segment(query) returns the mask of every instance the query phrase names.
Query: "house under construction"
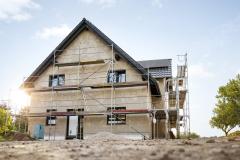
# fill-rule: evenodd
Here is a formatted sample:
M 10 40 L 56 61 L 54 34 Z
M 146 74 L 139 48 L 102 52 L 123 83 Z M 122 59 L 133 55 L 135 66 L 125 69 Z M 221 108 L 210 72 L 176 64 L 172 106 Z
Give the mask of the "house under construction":
M 190 133 L 190 123 L 188 99 L 188 86 L 187 55 L 179 56 L 181 64 L 177 68 L 177 77 L 172 77 L 172 63 L 171 59 L 152 60 L 144 61 L 136 61 L 132 58 L 116 44 L 90 22 L 84 18 L 73 30 L 50 54 L 29 77 L 25 79 L 22 87 L 31 97 L 31 103 L 28 115 L 28 131 L 33 137 L 51 140 L 70 139 L 87 139 L 93 134 L 100 132 L 110 132 L 124 136 L 131 139 L 169 138 L 169 133 L 174 132 L 178 138 L 181 132 Z

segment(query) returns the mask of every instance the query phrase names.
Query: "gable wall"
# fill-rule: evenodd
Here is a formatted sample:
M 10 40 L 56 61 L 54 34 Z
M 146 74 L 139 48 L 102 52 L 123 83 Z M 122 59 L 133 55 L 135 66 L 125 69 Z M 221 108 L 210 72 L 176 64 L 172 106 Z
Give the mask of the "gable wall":
M 112 52 L 111 47 L 106 45 L 101 39 L 90 31 L 85 30 L 75 39 L 61 55 L 56 58 L 57 62 L 62 63 L 77 62 L 80 58 L 80 61 L 106 60 L 107 61 L 112 58 Z M 66 78 L 65 85 L 73 85 L 78 83 L 78 78 L 81 81 L 90 76 L 94 71 L 100 70 L 93 75 L 83 83 L 84 85 L 89 84 L 93 84 L 106 83 L 107 72 L 111 66 L 109 62 L 105 64 L 85 65 L 81 66 L 61 67 L 54 67 L 54 72 L 52 65 L 48 67 L 48 69 L 36 80 L 34 84 L 35 88 L 48 87 L 49 74 L 50 75 L 54 73 L 57 74 L 65 74 L 65 80 Z M 126 77 L 127 82 L 138 81 L 142 81 L 141 75 L 129 64 L 125 60 L 121 59 L 116 62 L 114 66 L 115 70 L 125 69 L 126 71 L 127 79 Z M 80 46 L 81 50 L 75 50 L 79 48 Z M 90 48 L 94 46 L 96 48 Z M 78 55 L 80 51 L 80 56 Z

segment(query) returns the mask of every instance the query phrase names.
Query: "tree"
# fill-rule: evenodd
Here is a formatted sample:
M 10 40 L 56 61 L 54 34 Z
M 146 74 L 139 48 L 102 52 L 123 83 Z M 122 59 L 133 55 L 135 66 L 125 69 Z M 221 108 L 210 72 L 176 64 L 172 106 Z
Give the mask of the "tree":
M 216 106 L 213 111 L 214 115 L 211 119 L 210 121 L 210 125 L 217 128 L 221 129 L 225 134 L 227 136 L 230 131 L 238 125 L 240 125 L 240 75 L 237 75 L 236 78 L 231 80 L 224 86 L 219 87 L 218 91 L 218 95 L 216 96 L 217 100 L 217 102 Z
M 9 131 L 13 129 L 13 123 L 12 118 L 10 112 L 5 105 L 0 105 L 0 134 L 4 134 L 2 133 Z
M 29 112 L 27 107 L 23 107 L 23 109 L 22 107 L 19 113 L 16 117 L 15 120 L 15 124 L 14 122 L 15 126 L 15 129 L 20 132 L 25 133 L 27 131 L 28 125 L 28 120 L 26 116 L 28 113 Z

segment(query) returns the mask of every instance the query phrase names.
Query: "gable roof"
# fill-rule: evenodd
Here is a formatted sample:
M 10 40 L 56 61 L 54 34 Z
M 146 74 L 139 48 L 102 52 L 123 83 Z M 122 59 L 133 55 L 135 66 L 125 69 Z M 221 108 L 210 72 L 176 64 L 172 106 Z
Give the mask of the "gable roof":
M 142 74 L 142 78 L 146 80 L 148 79 L 148 75 L 145 69 L 137 62 L 131 57 L 115 43 L 102 32 L 95 26 L 89 21 L 87 19 L 83 18 L 83 19 L 67 36 L 49 55 L 34 71 L 25 81 L 26 82 L 33 82 L 39 76 L 53 63 L 54 55 L 54 51 L 59 50 L 63 50 L 68 47 L 69 44 L 86 28 L 98 35 L 103 41 L 109 45 L 113 45 L 113 49 L 119 57 L 125 60 L 135 69 L 140 73 Z M 152 92 L 157 95 L 161 95 L 158 85 L 156 81 L 153 77 L 150 76 L 149 78 Z
M 138 61 L 138 63 L 139 63 L 146 69 L 150 68 L 149 69 L 149 71 L 152 77 L 157 78 L 171 78 L 172 76 L 172 59 L 160 59 L 156 60 L 150 60 Z

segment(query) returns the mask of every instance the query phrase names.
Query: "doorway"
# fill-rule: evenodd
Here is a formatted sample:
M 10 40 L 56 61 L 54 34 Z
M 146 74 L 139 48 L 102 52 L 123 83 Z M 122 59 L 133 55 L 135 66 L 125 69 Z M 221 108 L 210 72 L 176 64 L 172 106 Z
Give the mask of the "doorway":
M 79 115 L 80 116 L 70 115 L 72 116 L 67 116 L 67 126 L 66 135 L 66 139 L 83 139 L 83 116 Z M 66 111 L 70 112 L 74 112 L 76 110 L 72 109 L 69 109 Z M 83 111 L 83 109 L 78 109 L 78 111 Z

